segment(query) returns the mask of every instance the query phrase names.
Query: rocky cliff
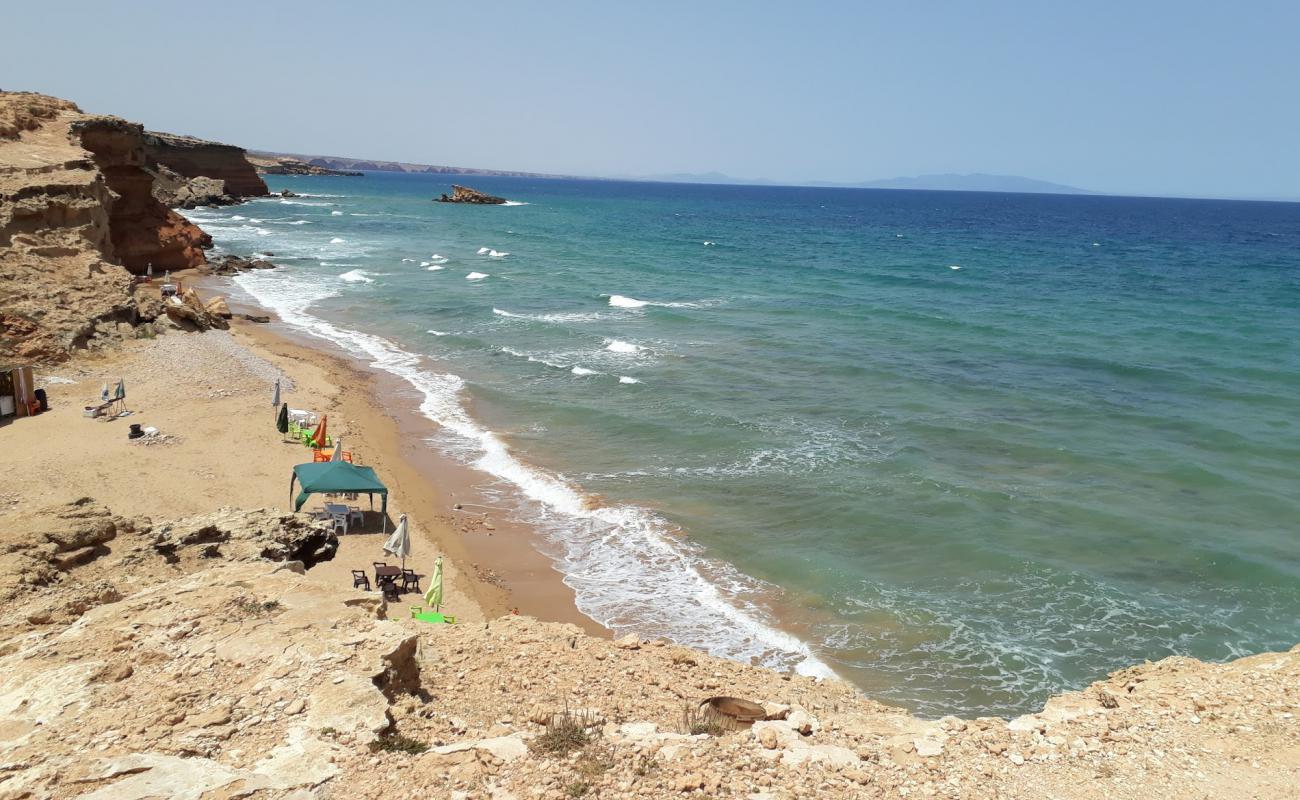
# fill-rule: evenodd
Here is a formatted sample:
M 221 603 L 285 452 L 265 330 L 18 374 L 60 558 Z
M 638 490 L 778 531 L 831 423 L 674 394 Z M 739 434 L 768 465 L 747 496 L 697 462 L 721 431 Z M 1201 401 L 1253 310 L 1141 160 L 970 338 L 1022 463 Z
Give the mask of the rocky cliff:
M 247 158 L 254 166 L 259 174 L 292 175 L 337 176 L 357 177 L 364 176 L 363 172 L 356 170 L 345 170 L 335 169 L 308 163 L 300 159 L 289 157 L 268 157 L 249 154 Z
M 151 166 L 159 165 L 184 178 L 202 178 L 223 181 L 226 195 L 236 198 L 264 196 L 270 194 L 267 186 L 247 159 L 243 148 L 187 136 L 157 132 L 147 132 L 143 138 L 145 154 Z
M 71 102 L 33 93 L 0 92 L 0 356 L 29 362 L 63 359 L 70 351 L 98 342 L 133 335 L 133 325 L 162 312 L 156 301 L 143 305 L 137 301 L 132 274 L 143 275 L 151 264 L 158 271 L 204 266 L 205 248 L 212 246 L 210 236 L 156 199 L 159 171 L 179 175 L 169 163 L 188 170 L 207 169 L 218 174 L 223 194 L 228 192 L 231 180 L 240 191 L 265 194 L 266 188 L 245 161 L 242 169 L 230 162 L 241 149 L 182 137 L 146 133 L 141 125 L 114 117 L 84 114 Z
M 374 593 L 324 581 L 305 568 L 332 555 L 333 534 L 297 515 L 226 510 L 172 522 L 120 518 L 88 499 L 83 500 L 0 518 L 0 733 L 0 796 L 17 798 L 266 797 L 374 799 L 403 795 L 483 800 L 700 797 L 769 800 L 876 798 L 1272 798 L 1295 797 L 1300 762 L 1300 648 L 1213 666 L 1179 657 L 1123 670 L 1084 690 L 1052 699 L 1041 712 L 1014 719 L 922 720 L 875 702 L 840 682 L 777 673 L 712 657 L 660 641 L 590 639 L 575 627 L 511 616 L 472 626 L 415 623 Z M 726 696 L 753 703 L 755 713 L 742 720 L 712 711 L 701 700 Z

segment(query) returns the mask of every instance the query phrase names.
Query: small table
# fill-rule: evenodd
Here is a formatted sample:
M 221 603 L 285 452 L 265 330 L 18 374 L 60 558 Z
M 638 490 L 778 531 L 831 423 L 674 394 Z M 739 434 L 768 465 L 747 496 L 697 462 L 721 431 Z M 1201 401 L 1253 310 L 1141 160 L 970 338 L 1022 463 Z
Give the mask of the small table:
M 402 568 L 395 566 L 375 567 L 375 574 L 376 586 L 382 591 L 385 584 L 391 584 L 395 593 L 400 594 L 397 583 L 402 574 Z

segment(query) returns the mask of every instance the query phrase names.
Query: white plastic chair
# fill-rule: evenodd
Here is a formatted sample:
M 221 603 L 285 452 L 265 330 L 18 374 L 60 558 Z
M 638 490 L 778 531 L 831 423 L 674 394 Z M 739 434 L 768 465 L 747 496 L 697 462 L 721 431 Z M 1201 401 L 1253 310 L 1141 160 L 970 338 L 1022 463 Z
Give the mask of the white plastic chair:
M 355 523 L 359 525 L 364 525 L 364 515 L 361 509 L 356 506 L 349 506 L 348 519 L 349 523 L 355 520 Z
M 337 532 L 341 526 L 343 535 L 348 533 L 348 514 L 330 514 L 333 527 L 336 532 Z

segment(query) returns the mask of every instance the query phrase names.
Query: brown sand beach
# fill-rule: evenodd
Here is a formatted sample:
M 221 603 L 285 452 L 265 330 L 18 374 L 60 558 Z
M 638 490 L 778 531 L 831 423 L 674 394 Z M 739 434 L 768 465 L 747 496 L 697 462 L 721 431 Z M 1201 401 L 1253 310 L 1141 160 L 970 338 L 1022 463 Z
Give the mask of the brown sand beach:
M 228 203 L 267 191 L 237 147 L 149 133 L 135 123 L 83 113 L 70 103 L 40 95 L 0 94 L 0 367 L 32 365 L 51 407 L 41 414 L 0 418 L 5 477 L 0 483 L 0 800 L 24 798 L 377 798 L 403 794 L 463 800 L 698 797 L 791 800 L 798 798 L 1292 798 L 1300 792 L 1300 647 L 1212 665 L 1181 657 L 1132 666 L 1021 717 L 927 720 L 879 703 L 842 681 L 779 673 L 633 635 L 612 640 L 575 610 L 571 593 L 522 527 L 491 506 L 481 475 L 441 457 L 425 443 L 431 423 L 403 408 L 401 386 L 277 325 L 241 320 L 214 297 L 226 288 L 214 278 L 165 301 L 156 282 L 141 282 L 149 264 L 164 264 L 185 280 L 206 268 L 206 234 L 168 207 L 189 202 Z M 382 559 L 379 513 L 344 535 L 289 508 L 289 472 L 311 454 L 275 431 L 271 392 L 277 378 L 289 405 L 329 415 L 330 433 L 389 486 L 389 517 L 407 513 L 415 538 L 410 566 L 427 575 L 436 556 L 445 555 L 447 626 L 411 619 L 412 593 L 393 603 L 352 585 L 350 572 Z M 126 382 L 125 408 L 108 418 L 82 414 L 118 379 Z M 128 439 L 131 424 L 157 429 L 157 435 Z

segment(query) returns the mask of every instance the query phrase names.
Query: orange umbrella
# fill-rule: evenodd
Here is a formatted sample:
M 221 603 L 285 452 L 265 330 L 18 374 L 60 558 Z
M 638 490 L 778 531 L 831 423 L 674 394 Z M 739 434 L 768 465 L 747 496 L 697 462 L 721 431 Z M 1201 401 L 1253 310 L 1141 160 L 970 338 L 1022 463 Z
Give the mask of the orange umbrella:
M 315 442 L 317 447 L 324 447 L 327 434 L 327 415 L 322 415 L 321 420 L 314 432 L 311 439 Z

